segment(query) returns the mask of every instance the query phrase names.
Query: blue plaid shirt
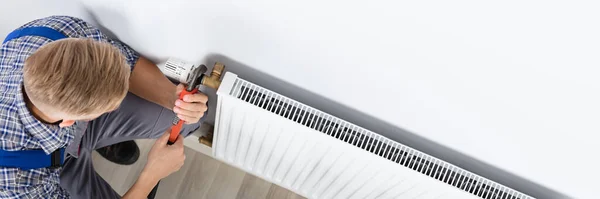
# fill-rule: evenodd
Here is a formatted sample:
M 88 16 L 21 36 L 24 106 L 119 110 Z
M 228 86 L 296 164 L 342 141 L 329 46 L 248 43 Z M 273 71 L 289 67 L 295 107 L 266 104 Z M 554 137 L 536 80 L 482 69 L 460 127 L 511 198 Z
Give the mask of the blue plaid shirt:
M 1 46 L 0 55 L 0 149 L 10 151 L 34 149 L 42 149 L 48 154 L 60 148 L 66 147 L 74 137 L 75 130 L 74 126 L 61 128 L 56 125 L 45 124 L 34 118 L 27 108 L 23 96 L 22 88 L 23 74 L 23 65 L 26 59 L 40 47 L 52 41 L 46 38 L 37 36 L 24 36 L 10 41 Z M 47 168 L 24 170 L 13 168 L 0 167 L 0 198 L 69 198 L 69 194 L 59 186 L 60 168 L 55 169 Z M 91 38 L 98 41 L 110 43 L 122 51 L 126 58 L 129 65 L 133 67 L 139 57 L 137 53 L 126 45 L 110 39 L 98 29 L 80 19 L 66 16 L 53 16 L 32 21 L 21 27 L 48 27 L 56 30 L 71 38 Z

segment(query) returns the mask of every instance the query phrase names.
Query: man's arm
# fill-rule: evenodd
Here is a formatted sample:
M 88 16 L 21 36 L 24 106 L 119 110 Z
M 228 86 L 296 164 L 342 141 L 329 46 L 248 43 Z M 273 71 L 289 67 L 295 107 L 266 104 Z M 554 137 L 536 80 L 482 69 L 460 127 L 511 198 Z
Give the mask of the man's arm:
M 141 173 L 138 179 L 135 183 L 127 192 L 122 198 L 125 199 L 140 199 L 147 198 L 149 194 L 154 187 L 158 182 L 157 180 L 150 176 L 146 173 Z
M 198 122 L 203 116 L 207 109 L 206 103 L 208 99 L 207 95 L 200 93 L 186 95 L 183 100 L 178 100 L 178 95 L 184 88 L 182 84 L 176 86 L 160 71 L 156 65 L 149 60 L 141 56 L 140 56 L 134 67 L 134 68 L 130 77 L 129 91 L 142 98 L 162 106 L 175 112 L 179 118 L 185 121 L 189 124 Z
M 154 63 L 142 56 L 140 56 L 134 67 L 130 77 L 129 91 L 134 94 L 149 101 L 160 105 L 171 110 L 172 110 L 175 105 L 175 101 L 177 98 L 176 91 L 176 87 L 159 69 Z
M 183 141 L 183 137 L 179 136 L 173 145 L 167 145 L 168 139 L 170 134 L 168 130 L 167 132 L 157 139 L 157 140 L 148 154 L 148 161 L 136 182 L 127 192 L 122 198 L 125 199 L 137 199 L 146 198 L 151 191 L 158 182 L 161 179 L 180 169 L 184 162 L 185 158 Z

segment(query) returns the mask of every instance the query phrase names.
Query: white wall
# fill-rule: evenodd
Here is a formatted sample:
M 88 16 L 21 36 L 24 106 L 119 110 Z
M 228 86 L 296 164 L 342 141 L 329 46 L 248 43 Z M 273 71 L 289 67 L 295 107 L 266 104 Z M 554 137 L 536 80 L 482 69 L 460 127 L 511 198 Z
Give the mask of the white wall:
M 85 0 L 84 5 L 102 25 L 143 54 L 158 62 L 172 56 L 200 63 L 222 58 L 240 70 L 256 71 L 245 75 L 268 84 L 260 75 L 279 78 L 301 90 L 307 90 L 316 94 L 291 93 L 322 107 L 312 96 L 321 96 L 357 110 L 340 110 L 328 106 L 324 108 L 368 126 L 378 127 L 364 119 L 342 114 L 364 112 L 365 117 L 374 116 L 378 121 L 405 129 L 417 135 L 549 188 L 577 198 L 592 198 L 599 193 L 594 182 L 599 179 L 597 134 L 600 130 L 599 58 L 600 52 L 599 4 L 595 1 L 552 2 L 539 0 L 480 1 L 470 0 L 444 1 L 411 1 L 400 3 L 393 1 L 370 1 L 366 3 L 351 1 L 264 1 L 252 3 L 241 1 L 159 1 Z M 7 30 L 5 24 L 23 23 L 19 9 L 3 10 L 1 31 Z M 379 132 L 393 138 L 395 132 Z M 10 5 L 24 5 L 11 1 Z M 280 85 L 263 85 L 274 88 Z

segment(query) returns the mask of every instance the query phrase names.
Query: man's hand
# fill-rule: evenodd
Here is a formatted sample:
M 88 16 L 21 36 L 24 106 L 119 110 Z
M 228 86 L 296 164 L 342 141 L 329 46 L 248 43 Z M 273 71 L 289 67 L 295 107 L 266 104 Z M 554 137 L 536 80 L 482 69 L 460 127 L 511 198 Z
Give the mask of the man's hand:
M 208 96 L 204 94 L 199 92 L 200 93 L 185 95 L 183 100 L 176 99 L 175 106 L 173 110 L 177 115 L 180 119 L 186 122 L 186 124 L 190 124 L 197 123 L 204 115 L 207 109 Z M 179 96 L 179 93 L 184 90 L 184 84 L 178 84 L 176 91 L 176 96 Z
M 179 136 L 175 143 L 172 145 L 167 145 L 168 140 L 170 133 L 168 131 L 157 140 L 151 149 L 148 155 L 148 160 L 136 183 L 132 186 L 122 198 L 125 199 L 139 199 L 146 198 L 158 181 L 174 172 L 179 170 L 184 163 L 185 157 L 184 152 L 183 137 Z
M 175 142 L 175 143 L 171 145 L 167 145 L 168 139 L 170 134 L 168 130 L 167 132 L 160 137 L 155 143 L 151 149 L 148 155 L 148 160 L 142 172 L 150 175 L 154 177 L 159 180 L 169 175 L 174 172 L 179 170 L 184 163 L 185 157 L 184 152 L 183 137 L 179 136 Z

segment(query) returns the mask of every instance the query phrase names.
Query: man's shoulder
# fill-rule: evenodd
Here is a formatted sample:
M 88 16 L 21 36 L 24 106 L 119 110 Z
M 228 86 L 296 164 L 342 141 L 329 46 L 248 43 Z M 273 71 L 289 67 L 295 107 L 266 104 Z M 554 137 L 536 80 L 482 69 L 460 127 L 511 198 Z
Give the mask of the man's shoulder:
M 23 140 L 25 133 L 23 124 L 20 119 L 19 113 L 20 97 L 19 93 L 22 79 L 22 75 L 20 69 L 16 69 L 19 71 L 12 72 L 5 70 L 0 70 L 3 74 L 0 74 L 0 81 L 2 84 L 0 87 L 0 149 L 9 150 L 17 150 L 22 149 Z
M 42 18 L 36 19 L 27 23 L 20 27 L 20 28 L 31 27 L 40 27 L 40 26 L 52 28 L 56 30 L 60 30 L 69 27 L 65 27 L 75 24 L 79 24 L 84 23 L 86 22 L 82 19 L 76 17 L 70 16 L 56 15 L 52 15 L 54 16 L 50 16 Z M 73 28 L 75 27 L 70 27 Z
M 47 27 L 55 30 L 65 35 L 65 36 L 73 38 L 86 37 L 86 32 L 88 32 L 91 26 L 87 22 L 80 18 L 69 16 L 55 15 L 34 20 L 22 26 L 21 28 L 30 27 Z
M 15 46 L 3 45 L 1 50 L 3 51 L 0 55 L 0 120 L 4 120 L 4 116 L 12 112 L 16 113 L 17 94 L 20 90 L 22 83 L 23 77 L 23 73 L 22 68 L 25 57 L 27 56 L 28 50 L 20 49 L 19 50 L 11 49 Z M 0 121 L 0 128 L 2 124 Z
M 21 70 L 25 60 L 39 48 L 53 40 L 44 37 L 33 35 L 25 35 L 5 42 L 2 45 L 0 51 L 0 76 L 8 73 L 21 72 L 16 70 Z M 100 31 L 82 19 L 70 16 L 62 16 L 56 15 L 42 18 L 31 21 L 15 29 L 20 29 L 32 27 L 45 27 L 55 30 L 69 38 L 79 38 L 83 37 L 90 38 L 101 41 L 104 41 L 102 37 L 98 35 Z
M 23 137 L 24 133 L 24 128 L 19 118 L 17 107 L 14 99 L 14 95 L 8 94 L 4 94 L 0 96 L 0 149 L 9 150 L 18 150 L 23 148 L 22 143 L 15 142 L 17 138 Z

